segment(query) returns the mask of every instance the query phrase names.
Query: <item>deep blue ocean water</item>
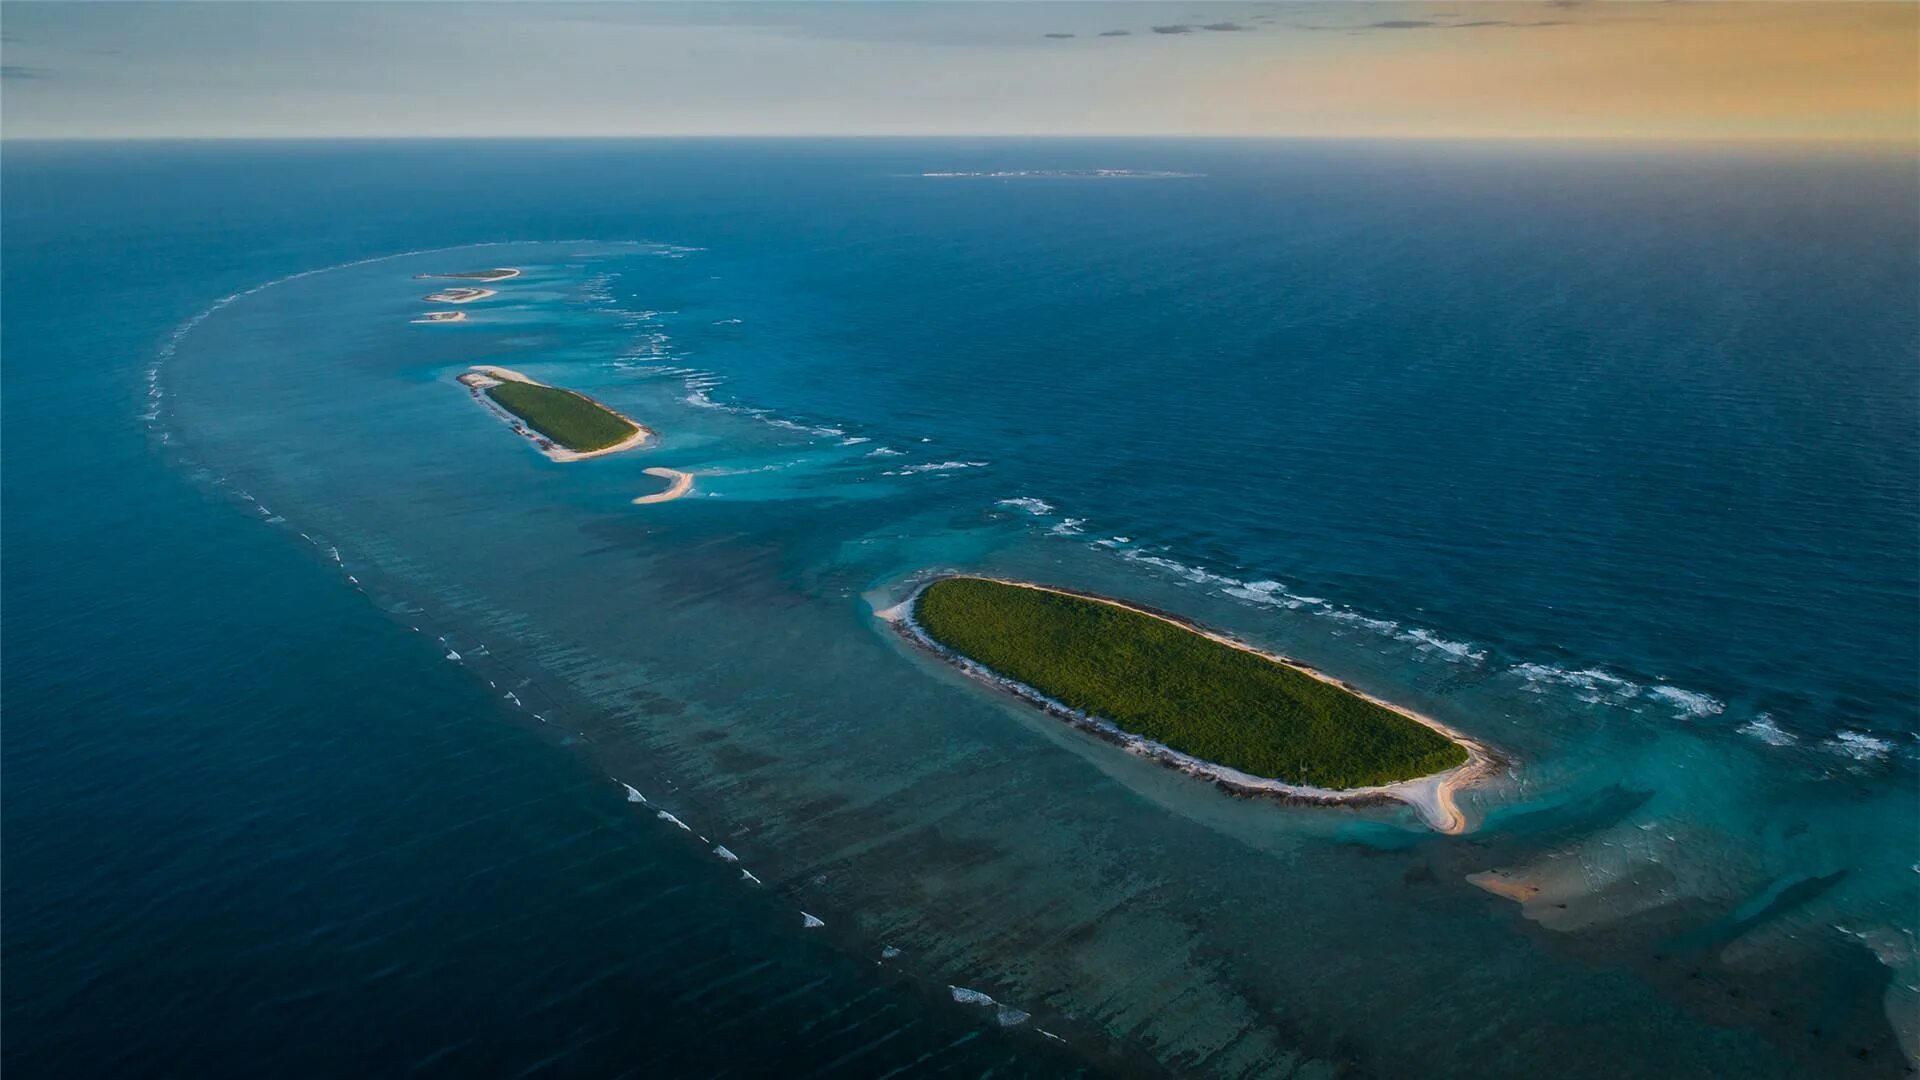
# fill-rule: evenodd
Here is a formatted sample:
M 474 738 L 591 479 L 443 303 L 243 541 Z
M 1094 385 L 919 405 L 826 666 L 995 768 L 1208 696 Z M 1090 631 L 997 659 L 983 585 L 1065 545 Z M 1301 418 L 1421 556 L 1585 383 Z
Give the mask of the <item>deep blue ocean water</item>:
M 4 166 L 6 1061 L 27 1073 L 327 1071 L 808 1072 L 1521 1072 L 1901 1075 L 1920 1003 L 1915 541 L 1920 534 L 1920 228 L 1911 158 L 1772 150 L 1211 142 L 700 142 L 9 146 Z M 999 570 L 1154 603 L 1286 651 L 1494 742 L 1514 767 L 1468 801 L 1477 832 L 1437 839 L 1406 814 L 1239 803 L 1030 714 L 905 649 L 871 617 L 930 569 Z M 591 392 L 661 431 L 658 448 L 582 464 L 549 464 L 468 400 L 451 376 L 486 361 Z M 456 326 L 414 326 L 429 272 L 522 267 Z M 1196 173 L 1162 180 L 923 178 L 929 171 L 1095 167 Z M 635 508 L 651 464 L 700 473 L 688 499 Z M 1522 906 L 1468 881 L 1489 872 L 1538 890 Z

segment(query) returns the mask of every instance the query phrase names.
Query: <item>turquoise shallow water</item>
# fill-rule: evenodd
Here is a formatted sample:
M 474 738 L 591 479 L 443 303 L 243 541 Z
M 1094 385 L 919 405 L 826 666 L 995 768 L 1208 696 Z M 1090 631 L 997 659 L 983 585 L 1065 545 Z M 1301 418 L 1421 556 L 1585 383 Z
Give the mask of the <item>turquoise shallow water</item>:
M 434 727 L 431 746 L 502 744 L 499 768 L 620 840 L 550 872 L 588 924 L 730 940 L 769 963 L 847 972 L 803 997 L 827 1014 L 880 993 L 894 1010 L 852 1025 L 899 1053 L 951 1052 L 953 1068 L 1311 1070 L 1898 1075 L 1906 1066 L 1891 1024 L 1915 1010 L 1915 525 L 1914 222 L 1910 162 L 1762 154 L 1263 144 L 740 144 L 39 149 L 9 159 L 9 357 L 10 453 L 88 429 L 54 401 L 112 403 L 114 438 L 167 471 L 168 514 L 219 531 L 249 581 L 292 579 L 359 613 L 355 693 L 477 709 Z M 1234 800 L 1067 730 L 911 651 L 872 617 L 929 570 L 991 570 L 1126 597 L 1239 633 L 1453 723 L 1509 753 L 1512 771 L 1467 801 L 1481 828 L 1462 840 L 1431 836 L 1405 811 L 1327 811 Z M 545 462 L 451 381 L 471 363 L 498 363 L 593 394 L 662 432 L 658 447 L 582 464 Z M 158 568 L 197 557 L 177 539 L 61 565 L 75 578 L 120 572 L 203 636 L 195 647 L 118 646 L 114 663 L 211 681 L 233 662 L 212 645 L 246 592 L 207 599 Z M 690 986 L 645 1015 L 773 1035 L 788 988 L 747 962 L 706 977 L 647 950 L 608 970 Z M 99 735 L 61 751 L 43 719 L 75 712 L 74 688 L 11 682 L 11 769 L 40 767 L 26 811 L 67 805 L 54 781 L 83 771 L 134 715 L 109 706 Z M 427 272 L 521 266 L 460 325 L 414 326 Z M 277 709 L 259 739 L 311 730 L 328 664 L 247 675 Z M 182 268 L 151 291 L 114 283 L 102 325 L 55 337 L 76 288 L 142 257 Z M 639 845 L 698 906 L 662 909 L 600 888 L 623 845 Z M 928 179 L 923 170 L 1120 165 L 1201 174 L 1157 181 Z M 17 591 L 6 633 L 58 673 L 105 631 L 91 623 L 24 638 Z M 573 920 L 532 920 L 489 940 L 487 954 L 537 956 L 582 934 Z M 52 966 L 73 927 L 50 915 L 8 936 L 9 957 Z M 218 970 L 258 973 L 258 940 L 176 944 Z M 635 508 L 653 465 L 698 473 L 687 499 Z M 355 948 L 450 978 L 437 954 L 351 931 Z M 26 587 L 31 626 L 62 627 L 58 589 Z M 1521 906 L 1468 883 L 1489 871 L 1540 890 Z M 610 1072 L 616 1036 L 595 1034 L 572 1062 Z M 95 962 L 170 971 L 127 940 Z M 34 514 L 29 552 L 76 543 Z M 217 734 L 251 711 L 235 699 L 196 722 Z M 269 624 L 306 621 L 305 595 L 276 598 Z M 240 840 L 237 876 L 258 881 L 271 861 Z M 157 777 L 199 758 L 170 745 L 152 752 Z M 764 1067 L 766 1050 L 743 1044 L 714 1060 Z M 50 490 L 72 484 L 51 461 L 29 475 Z M 353 1008 L 329 1000 L 321 1020 L 352 1030 Z M 85 448 L 67 469 L 110 479 Z M 49 309 L 21 327 L 20 290 Z M 617 996 L 596 1021 L 627 1032 Z M 26 567 L 10 536 L 9 588 Z

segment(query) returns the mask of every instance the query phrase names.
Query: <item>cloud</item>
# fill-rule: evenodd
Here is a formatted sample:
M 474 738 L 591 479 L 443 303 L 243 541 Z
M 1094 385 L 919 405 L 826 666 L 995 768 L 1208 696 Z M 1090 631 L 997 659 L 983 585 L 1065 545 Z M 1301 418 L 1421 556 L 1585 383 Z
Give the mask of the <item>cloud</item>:
M 0 66 L 0 79 L 11 80 L 45 79 L 49 74 L 46 69 L 21 65 L 5 64 Z
M 1366 24 L 1365 28 L 1378 29 L 1418 29 L 1432 27 L 1440 25 L 1430 21 L 1420 20 L 1385 20 Z
M 1050 32 L 1042 36 L 1049 39 L 1070 39 L 1075 37 L 1074 33 Z
M 1229 21 L 1224 21 L 1204 25 L 1202 29 L 1218 32 L 1229 32 L 1252 31 L 1252 27 Z
M 1191 25 L 1181 24 L 1157 26 L 1151 28 L 1154 34 L 1187 34 L 1192 33 L 1194 29 Z
M 1131 31 L 1123 29 L 1112 30 L 1101 32 L 1098 36 L 1105 37 L 1130 36 Z

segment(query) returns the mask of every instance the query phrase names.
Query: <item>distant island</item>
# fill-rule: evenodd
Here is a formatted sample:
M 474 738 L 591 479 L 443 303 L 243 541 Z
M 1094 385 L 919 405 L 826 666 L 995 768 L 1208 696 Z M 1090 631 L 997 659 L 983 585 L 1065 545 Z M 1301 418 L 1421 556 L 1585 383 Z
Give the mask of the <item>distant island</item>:
M 447 323 L 464 321 L 467 317 L 467 313 L 463 311 L 435 311 L 424 313 L 412 322 L 429 324 L 438 323 Z
M 653 433 L 644 426 L 575 391 L 545 385 L 513 370 L 495 366 L 478 365 L 457 378 L 478 401 L 531 441 L 549 458 L 556 461 L 574 461 L 616 453 L 642 445 Z
M 1406 802 L 1440 832 L 1463 833 L 1468 823 L 1453 801 L 1453 790 L 1485 774 L 1495 759 L 1484 747 L 1430 719 L 1380 700 L 1287 658 L 1270 655 L 1184 620 L 1108 599 L 1024 582 L 954 575 L 936 580 L 884 616 L 893 619 L 911 639 L 964 668 L 1088 730 L 1234 792 L 1325 803 Z
M 423 297 L 426 302 L 462 304 L 496 295 L 498 290 L 474 287 L 454 287 L 429 294 Z
M 967 178 L 1003 179 L 1154 179 L 1197 178 L 1204 174 L 1186 172 L 1122 169 L 1023 169 L 1018 170 L 960 171 L 937 171 L 920 173 L 919 177 L 952 179 Z
M 421 274 L 415 275 L 416 280 L 475 280 L 491 283 L 520 276 L 521 270 L 514 268 L 495 268 L 485 270 L 436 274 Z

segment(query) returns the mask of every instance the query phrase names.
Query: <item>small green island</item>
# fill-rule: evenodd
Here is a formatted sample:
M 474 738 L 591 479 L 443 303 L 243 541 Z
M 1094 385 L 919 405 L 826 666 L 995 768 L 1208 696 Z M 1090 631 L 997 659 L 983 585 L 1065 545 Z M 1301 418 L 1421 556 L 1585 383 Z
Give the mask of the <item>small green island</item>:
M 478 366 L 458 378 L 476 398 L 513 423 L 553 460 L 569 461 L 621 451 L 642 444 L 651 434 L 646 428 L 582 394 L 538 382 L 504 367 Z
M 529 426 L 565 448 L 580 452 L 600 450 L 620 443 L 633 435 L 638 427 L 588 398 L 569 390 L 527 383 L 503 382 L 486 391 L 492 399 L 527 422 Z
M 1450 773 L 1480 756 L 1439 728 L 1298 665 L 1242 647 L 1187 623 L 1112 601 L 1021 583 L 965 576 L 936 579 L 911 602 L 910 619 L 933 643 L 1070 709 L 1210 766 L 1222 766 L 1245 777 L 1215 775 L 1225 786 L 1252 789 L 1243 781 L 1269 779 L 1293 788 L 1336 796 L 1356 788 L 1375 789 Z M 1415 806 L 1444 831 L 1461 831 L 1465 826 L 1443 783 L 1432 794 L 1391 793 Z

